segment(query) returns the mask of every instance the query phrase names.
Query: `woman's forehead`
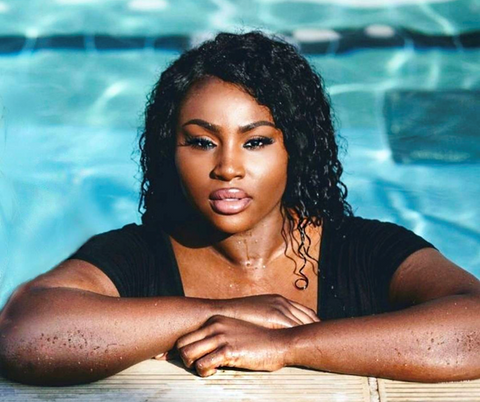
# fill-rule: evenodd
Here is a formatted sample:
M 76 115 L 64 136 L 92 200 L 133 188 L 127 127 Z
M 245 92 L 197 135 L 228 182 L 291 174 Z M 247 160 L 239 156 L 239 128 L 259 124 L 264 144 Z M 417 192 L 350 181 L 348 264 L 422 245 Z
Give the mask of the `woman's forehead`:
M 195 118 L 201 118 L 216 124 L 215 121 L 220 125 L 222 121 L 226 122 L 235 120 L 241 124 L 248 124 L 255 120 L 260 119 L 273 122 L 273 118 L 269 108 L 260 104 L 244 89 L 240 86 L 211 77 L 207 79 L 202 80 L 194 85 L 188 92 L 184 99 L 180 108 L 179 119 L 179 123 L 186 119 Z

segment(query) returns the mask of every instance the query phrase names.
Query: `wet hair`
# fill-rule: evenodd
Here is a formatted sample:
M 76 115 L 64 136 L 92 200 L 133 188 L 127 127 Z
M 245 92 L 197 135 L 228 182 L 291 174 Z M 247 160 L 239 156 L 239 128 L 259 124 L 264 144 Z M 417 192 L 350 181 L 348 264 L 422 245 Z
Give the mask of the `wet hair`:
M 329 102 L 321 78 L 293 45 L 277 37 L 269 37 L 259 31 L 242 34 L 220 33 L 214 38 L 184 53 L 162 73 L 147 102 L 145 114 L 145 124 L 139 140 L 141 154 L 140 161 L 143 174 L 139 207 L 143 224 L 153 224 L 167 227 L 174 215 L 178 220 L 186 203 L 182 194 L 174 162 L 175 142 L 175 130 L 180 107 L 190 88 L 196 83 L 209 77 L 215 77 L 238 86 L 255 98 L 258 104 L 267 106 L 271 111 L 275 124 L 283 133 L 285 146 L 289 155 L 286 188 L 282 200 L 284 218 L 288 220 L 291 235 L 296 228 L 300 235 L 297 253 L 305 263 L 297 272 L 299 278 L 294 284 L 301 289 L 308 287 L 308 279 L 302 271 L 306 264 L 311 241 L 306 232 L 307 225 L 312 224 L 319 227 L 325 219 L 339 227 L 346 216 L 353 215 L 351 207 L 346 201 L 347 189 L 340 179 L 343 169 L 338 157 L 338 151 Z M 281 231 L 288 248 L 287 233 Z

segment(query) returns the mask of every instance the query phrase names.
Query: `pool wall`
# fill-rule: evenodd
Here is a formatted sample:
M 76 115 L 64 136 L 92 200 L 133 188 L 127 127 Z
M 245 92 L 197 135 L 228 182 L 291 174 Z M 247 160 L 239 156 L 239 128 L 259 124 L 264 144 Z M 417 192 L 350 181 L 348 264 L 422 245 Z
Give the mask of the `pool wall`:
M 87 0 L 32 1 L 0 1 L 0 308 L 16 286 L 59 264 L 91 235 L 140 220 L 137 210 L 139 182 L 136 143 L 146 97 L 160 72 L 183 50 L 222 30 L 238 32 L 259 29 L 279 34 L 298 46 L 324 78 L 335 110 L 337 130 L 345 148 L 342 155 L 350 202 L 357 215 L 395 222 L 411 229 L 434 244 L 443 254 L 476 276 L 480 276 L 480 198 L 479 125 L 466 117 L 467 105 L 450 112 L 429 106 L 441 104 L 443 94 L 460 93 L 460 103 L 473 104 L 480 86 L 480 9 L 477 1 L 338 1 L 175 1 L 145 0 L 92 2 Z M 435 102 L 419 102 L 412 112 L 402 97 L 405 92 L 436 94 Z M 459 144 L 457 157 L 438 141 L 440 130 L 449 126 L 449 144 Z M 391 144 L 400 137 L 410 159 L 396 159 Z M 393 115 L 386 112 L 387 99 L 395 99 Z

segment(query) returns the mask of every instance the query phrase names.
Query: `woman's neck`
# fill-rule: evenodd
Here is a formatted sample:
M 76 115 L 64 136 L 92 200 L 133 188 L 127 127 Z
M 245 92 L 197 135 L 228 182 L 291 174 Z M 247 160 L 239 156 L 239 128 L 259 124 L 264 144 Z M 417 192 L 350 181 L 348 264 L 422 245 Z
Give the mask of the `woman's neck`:
M 231 235 L 211 245 L 211 251 L 213 252 L 233 266 L 241 269 L 264 268 L 275 259 L 285 254 L 287 245 L 282 234 L 282 229 L 286 236 L 287 241 L 290 242 L 290 230 L 287 220 L 282 218 L 271 222 L 263 222 L 248 231 Z
M 240 269 L 262 268 L 291 249 L 291 234 L 293 226 L 287 218 L 278 210 L 277 213 L 271 214 L 249 230 L 243 232 L 232 234 L 219 233 L 209 226 L 196 223 L 176 228 L 171 234 L 176 241 L 189 248 L 203 248 L 207 249 L 232 267 Z M 287 244 L 282 234 L 286 235 Z

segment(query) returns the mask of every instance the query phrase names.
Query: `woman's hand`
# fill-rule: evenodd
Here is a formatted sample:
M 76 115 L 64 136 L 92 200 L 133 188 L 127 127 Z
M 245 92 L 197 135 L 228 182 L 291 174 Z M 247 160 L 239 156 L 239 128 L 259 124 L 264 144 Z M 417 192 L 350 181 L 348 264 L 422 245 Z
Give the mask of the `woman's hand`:
M 288 348 L 284 331 L 270 329 L 237 319 L 221 316 L 213 316 L 199 329 L 178 339 L 176 347 L 186 367 L 191 368 L 195 367 L 198 374 L 203 377 L 209 376 L 215 373 L 218 367 L 233 367 L 261 371 L 275 371 L 285 366 L 285 356 Z
M 257 295 L 247 297 L 219 300 L 221 314 L 216 317 L 224 316 L 248 322 L 263 327 L 273 329 L 288 328 L 320 321 L 315 312 L 309 308 L 279 295 Z M 176 350 L 171 351 L 159 354 L 153 359 L 162 360 L 176 359 Z
M 307 307 L 279 295 L 258 295 L 248 297 L 229 299 L 221 301 L 222 308 L 221 315 L 249 322 L 263 327 L 275 329 L 292 327 L 320 321 L 314 311 Z

